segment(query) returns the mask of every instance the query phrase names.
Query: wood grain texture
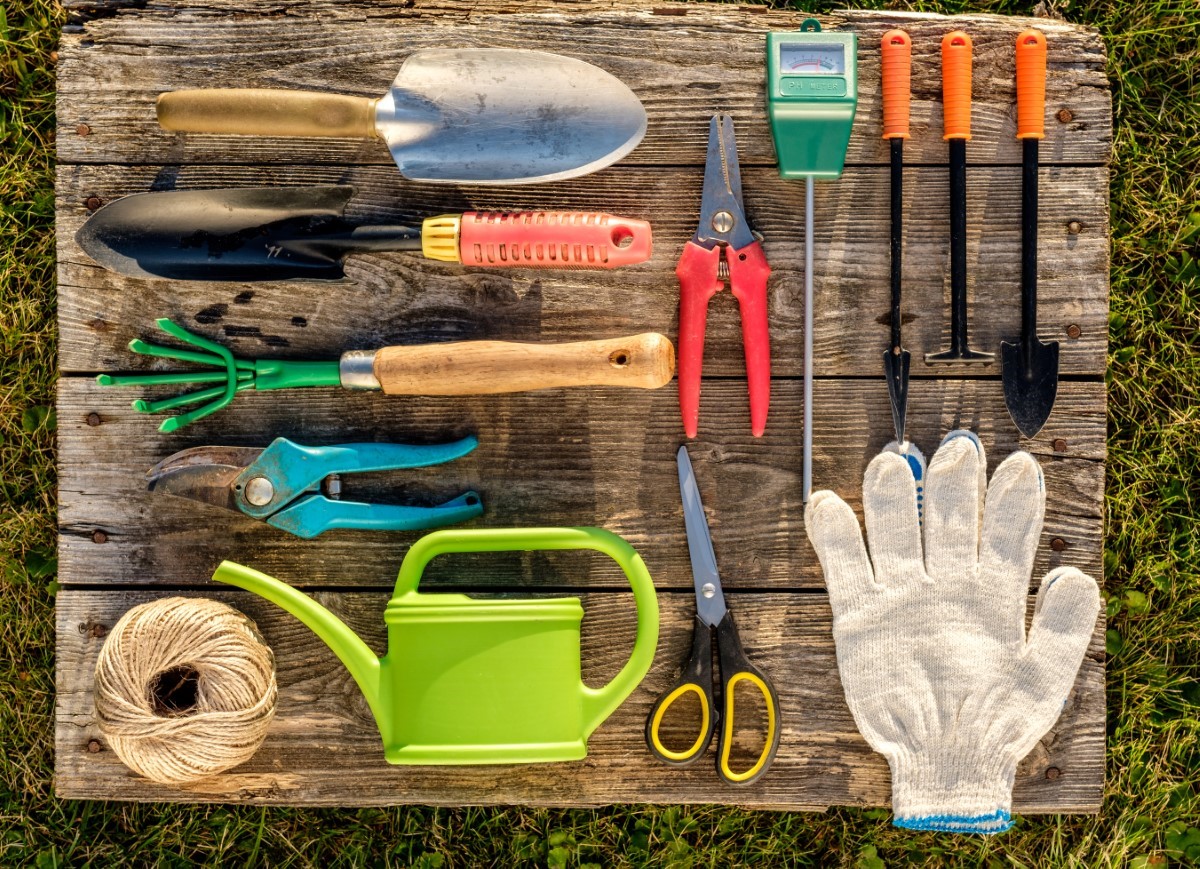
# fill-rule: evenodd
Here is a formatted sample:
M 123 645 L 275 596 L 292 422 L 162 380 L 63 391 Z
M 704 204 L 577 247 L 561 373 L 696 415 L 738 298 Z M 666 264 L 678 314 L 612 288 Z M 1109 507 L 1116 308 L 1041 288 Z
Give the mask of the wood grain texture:
M 255 87 L 308 89 L 376 97 L 385 92 L 408 54 L 425 47 L 528 47 L 575 56 L 604 68 L 629 85 L 648 108 L 649 128 L 644 142 L 624 161 L 634 165 L 703 164 L 706 141 L 694 122 L 722 110 L 738 119 L 743 163 L 769 165 L 775 161 L 764 109 L 764 32 L 796 28 L 804 16 L 788 11 L 748 13 L 738 7 L 649 4 L 636 8 L 517 12 L 477 5 L 446 26 L 429 26 L 354 6 L 347 16 L 331 1 L 300 15 L 212 14 L 212 7 L 152 10 L 91 22 L 83 33 L 64 35 L 59 61 L 58 148 L 61 163 L 202 163 L 389 164 L 391 158 L 381 143 L 174 134 L 160 129 L 155 119 L 154 102 L 160 92 L 188 87 Z M 848 162 L 887 164 L 882 134 L 877 42 L 888 28 L 904 25 L 913 37 L 912 129 L 905 153 L 915 163 L 943 162 L 939 41 L 945 31 L 959 26 L 975 34 L 973 134 L 968 159 L 981 163 L 1019 164 L 1020 152 L 1015 136 L 1015 37 L 1029 25 L 1043 28 L 1050 44 L 1047 107 L 1052 116 L 1066 108 L 1070 120 L 1051 120 L 1042 152 L 1046 162 L 1107 164 L 1112 135 L 1110 94 L 1104 74 L 1105 49 L 1096 31 L 1054 20 L 976 16 L 954 18 L 872 13 L 838 13 L 821 17 L 825 29 L 853 29 L 859 36 L 859 104 Z M 331 13 L 337 26 L 327 26 L 324 13 Z
M 721 784 L 708 760 L 685 769 L 667 768 L 653 759 L 643 743 L 644 719 L 654 699 L 672 680 L 689 647 L 694 608 L 690 594 L 661 594 L 662 628 L 655 664 L 641 686 L 589 740 L 589 757 L 578 763 L 492 767 L 389 767 L 366 702 L 331 651 L 293 617 L 246 592 L 210 593 L 251 615 L 276 653 L 280 704 L 264 745 L 248 763 L 197 785 L 179 789 L 155 785 L 131 774 L 108 748 L 94 721 L 93 672 L 103 635 L 129 607 L 164 593 L 116 589 L 103 591 L 62 591 L 58 598 L 56 792 L 59 797 L 170 801 L 222 801 L 298 805 L 365 805 L 407 803 L 443 805 L 508 804 L 592 806 L 618 802 L 718 802 L 777 809 L 820 809 L 830 805 L 882 805 L 889 799 L 888 764 L 862 740 L 846 707 L 836 668 L 828 607 L 823 595 L 730 594 L 748 656 L 771 675 L 781 699 L 782 738 L 777 758 L 770 772 L 750 787 L 734 788 Z M 1103 617 L 1061 718 L 1018 767 L 1013 808 L 1020 813 L 1098 811 L 1102 792 L 1104 739 Z M 613 593 L 584 594 L 583 678 L 599 686 L 617 671 L 631 648 L 634 632 L 632 595 Z M 384 653 L 383 593 L 321 593 L 317 599 L 337 613 L 377 652 Z
M 218 338 L 243 357 L 335 358 L 344 350 L 441 340 L 570 341 L 651 331 L 677 336 L 679 286 L 673 268 L 699 217 L 701 171 L 616 167 L 589 180 L 503 189 L 437 187 L 399 182 L 386 168 L 60 166 L 58 182 L 60 365 L 66 371 L 133 370 L 147 364 L 125 350 L 130 339 L 150 336 L 154 317 L 166 316 Z M 347 280 L 337 283 L 182 283 L 125 278 L 100 269 L 78 247 L 74 236 L 89 214 L 87 203 L 154 189 L 351 183 L 359 189 L 348 214 L 357 221 L 410 223 L 431 215 L 469 210 L 594 209 L 652 221 L 655 237 L 651 261 L 613 271 L 472 269 L 405 254 L 358 255 L 347 259 Z M 839 182 L 816 186 L 814 367 L 820 376 L 879 376 L 890 332 L 888 169 L 851 168 Z M 1043 340 L 1060 340 L 1062 373 L 1100 377 L 1105 368 L 1109 250 L 1105 168 L 1046 167 L 1042 170 L 1039 245 L 1039 324 Z M 975 167 L 969 176 L 968 245 L 972 345 L 998 352 L 1000 340 L 1014 340 L 1020 329 L 1020 167 Z M 905 346 L 912 352 L 914 376 L 999 376 L 999 369 L 925 365 L 923 355 L 948 345 L 948 183 L 945 169 L 916 166 L 907 170 L 903 305 Z M 802 375 L 804 185 L 781 180 L 772 169 L 746 169 L 743 178 L 749 221 L 761 233 L 772 274 L 768 283 L 773 373 L 778 376 Z M 704 374 L 744 377 L 739 312 L 728 291 L 710 302 Z M 696 136 L 702 136 L 705 120 L 695 118 Z
M 452 396 L 511 393 L 552 388 L 599 386 L 623 388 L 658 389 L 671 382 L 674 372 L 675 351 L 669 339 L 655 332 L 586 341 L 561 343 L 473 341 L 458 345 L 434 344 L 384 347 L 375 352 L 373 366 L 375 375 L 387 395 L 443 395 Z
M 887 803 L 888 767 L 859 737 L 841 694 L 821 573 L 804 533 L 800 488 L 804 185 L 779 179 L 764 109 L 763 32 L 796 27 L 802 14 L 723 4 L 485 0 L 311 0 L 252 7 L 239 0 L 71 0 L 59 61 L 57 217 L 59 320 L 60 529 L 55 786 L 60 797 L 324 805 L 397 803 L 595 805 L 617 802 L 715 802 L 784 809 Z M 1103 44 L 1094 30 L 1046 19 L 845 12 L 820 17 L 824 27 L 859 33 L 860 100 L 844 177 L 816 190 L 815 486 L 836 489 L 860 512 L 862 471 L 892 434 L 880 359 L 888 339 L 888 152 L 880 130 L 878 38 L 896 25 L 913 35 L 912 138 L 907 142 L 903 339 L 914 360 L 907 433 L 928 454 L 956 426 L 979 432 L 993 468 L 1014 448 L 1030 449 L 1045 469 L 1049 505 L 1033 581 L 1062 563 L 1102 576 L 1111 104 Z M 644 557 L 659 589 L 664 622 L 656 665 L 642 686 L 591 739 L 588 760 L 575 764 L 466 768 L 389 768 L 363 698 L 331 653 L 299 622 L 262 600 L 209 583 L 218 560 L 228 557 L 312 590 L 382 653 L 382 608 L 412 534 L 330 533 L 307 543 L 240 514 L 144 491 L 144 472 L 173 451 L 203 444 L 264 445 L 278 435 L 308 444 L 445 441 L 471 433 L 481 438 L 475 453 L 442 467 L 344 480 L 347 498 L 431 504 L 474 488 L 485 500 L 479 526 L 600 525 L 626 537 Z M 125 349 L 132 337 L 155 338 L 152 319 L 166 315 L 249 358 L 334 359 L 344 350 L 454 340 L 573 341 L 650 331 L 677 335 L 676 258 L 697 221 L 708 119 L 716 111 L 735 116 L 748 215 L 771 262 L 772 408 L 765 439 L 750 437 L 739 318 L 727 293 L 711 303 L 699 435 L 690 449 L 723 577 L 749 655 L 772 675 L 783 701 L 784 738 L 772 773 L 746 790 L 720 786 L 709 762 L 678 771 L 654 763 L 641 740 L 645 711 L 674 675 L 689 643 L 694 605 L 673 454 L 681 438 L 676 390 L 561 390 L 505 396 L 412 399 L 327 389 L 240 395 L 231 408 L 171 436 L 127 404 L 141 392 L 97 387 L 95 372 L 165 370 Z M 374 98 L 384 93 L 407 54 L 423 47 L 535 47 L 586 59 L 622 78 L 642 98 L 650 118 L 646 140 L 622 163 L 580 180 L 507 189 L 411 184 L 400 177 L 381 143 L 177 134 L 159 128 L 153 108 L 159 92 L 189 87 L 282 87 Z M 100 203 L 143 190 L 342 183 L 358 187 L 348 215 L 365 222 L 402 222 L 471 209 L 589 209 L 652 221 L 656 246 L 650 262 L 610 272 L 473 270 L 403 254 L 352 256 L 344 283 L 183 284 L 122 278 L 99 269 L 76 245 L 75 232 Z M 104 633 L 131 605 L 178 590 L 227 600 L 256 618 L 279 659 L 280 710 L 263 749 L 245 766 L 185 791 L 154 786 L 131 775 L 107 748 L 93 721 L 92 672 Z M 975 38 L 968 228 L 972 344 L 988 350 L 1019 333 L 1020 208 L 1013 55 L 1016 33 L 1035 25 L 1049 36 L 1049 67 L 1039 230 L 1040 337 L 1061 342 L 1063 380 L 1050 422 L 1034 440 L 1021 439 L 1005 411 L 998 369 L 928 369 L 921 358 L 948 341 L 948 192 L 938 53 L 942 33 L 961 26 Z M 635 619 L 622 574 L 604 559 L 575 552 L 438 558 L 422 586 L 487 593 L 584 592 L 584 677 L 594 685 L 616 672 L 632 642 Z M 1017 811 L 1097 811 L 1104 775 L 1104 666 L 1101 622 L 1062 718 L 1018 769 Z
M 392 586 L 404 550 L 418 534 L 334 531 L 305 542 L 238 513 L 145 491 L 144 473 L 176 450 L 207 444 L 264 445 L 278 435 L 311 445 L 361 441 L 436 442 L 475 433 L 482 443 L 472 455 L 437 468 L 343 479 L 346 498 L 436 504 L 470 489 L 481 493 L 486 511 L 477 526 L 597 525 L 619 533 L 639 549 L 660 587 L 689 589 L 691 581 L 674 460 L 675 447 L 681 442 L 676 390 L 570 390 L 465 399 L 400 398 L 330 389 L 240 394 L 231 408 L 170 436 L 156 432 L 159 419 L 134 413 L 127 403 L 139 391 L 101 387 L 75 376 L 59 382 L 61 583 L 204 585 L 220 558 L 233 558 L 302 586 Z M 710 380 L 702 392 L 701 431 L 691 450 L 727 589 L 822 588 L 821 572 L 805 536 L 800 490 L 801 383 L 777 380 L 766 437 L 751 438 L 744 382 Z M 1059 564 L 1071 564 L 1100 577 L 1105 416 L 1102 384 L 1064 383 L 1048 426 L 1032 441 L 1020 439 L 1004 407 L 1000 381 L 914 381 L 910 399 L 908 435 L 930 455 L 944 433 L 958 426 L 978 431 L 988 450 L 991 469 L 1019 446 L 1031 450 L 1044 465 L 1049 507 L 1035 577 Z M 886 384 L 879 382 L 821 380 L 816 387 L 814 487 L 833 488 L 859 510 L 862 471 L 891 435 Z M 622 587 L 625 580 L 603 560 L 572 553 L 546 553 L 531 558 L 467 556 L 433 563 L 430 581 L 492 587 L 534 585 Z M 1056 537 L 1066 545 L 1061 552 L 1050 548 Z

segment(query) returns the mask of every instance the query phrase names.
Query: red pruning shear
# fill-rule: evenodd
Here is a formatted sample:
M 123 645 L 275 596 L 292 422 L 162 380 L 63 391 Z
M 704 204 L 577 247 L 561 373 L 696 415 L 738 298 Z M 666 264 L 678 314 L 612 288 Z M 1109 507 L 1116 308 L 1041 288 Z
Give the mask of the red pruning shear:
M 769 405 L 770 381 L 770 357 L 766 286 L 770 271 L 758 237 L 748 226 L 743 209 L 740 176 L 732 118 L 727 115 L 715 115 L 711 120 L 699 226 L 691 241 L 686 244 L 675 271 L 681 283 L 678 366 L 680 405 L 686 435 L 690 438 L 697 435 L 702 367 L 708 302 L 727 282 L 740 307 L 753 436 L 764 434 Z

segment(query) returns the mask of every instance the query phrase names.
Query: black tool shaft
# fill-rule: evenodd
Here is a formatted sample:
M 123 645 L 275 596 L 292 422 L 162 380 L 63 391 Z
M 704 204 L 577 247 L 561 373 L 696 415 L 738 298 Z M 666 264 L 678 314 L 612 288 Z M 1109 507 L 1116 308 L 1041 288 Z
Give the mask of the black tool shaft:
M 1021 337 L 1025 375 L 1029 375 L 1032 365 L 1032 346 L 1037 340 L 1037 239 L 1038 205 L 1038 139 L 1026 137 L 1023 141 L 1022 224 L 1022 314 Z
M 890 273 L 891 293 L 891 351 L 897 355 L 901 350 L 901 285 L 902 263 L 903 221 L 903 138 L 891 138 L 890 143 L 891 170 L 890 175 L 890 202 L 891 220 L 890 243 L 891 269 Z
M 949 139 L 951 299 L 951 354 L 963 355 L 967 350 L 966 205 L 966 140 L 961 138 Z
M 317 247 L 339 255 L 357 252 L 420 251 L 422 231 L 420 227 L 385 225 L 365 225 L 332 232 L 315 232 L 310 235 L 299 235 L 296 240 L 299 245 Z

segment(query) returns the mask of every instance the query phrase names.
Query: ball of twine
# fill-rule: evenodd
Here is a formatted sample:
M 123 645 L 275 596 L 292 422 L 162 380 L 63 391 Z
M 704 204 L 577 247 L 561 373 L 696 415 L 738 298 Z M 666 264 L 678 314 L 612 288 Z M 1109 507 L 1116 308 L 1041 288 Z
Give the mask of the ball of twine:
M 188 783 L 225 771 L 249 759 L 261 745 L 276 708 L 277 690 L 273 655 L 250 618 L 226 604 L 211 600 L 171 597 L 136 606 L 119 619 L 101 649 L 95 671 L 95 700 L 98 724 L 117 756 L 132 770 L 156 782 L 175 785 Z

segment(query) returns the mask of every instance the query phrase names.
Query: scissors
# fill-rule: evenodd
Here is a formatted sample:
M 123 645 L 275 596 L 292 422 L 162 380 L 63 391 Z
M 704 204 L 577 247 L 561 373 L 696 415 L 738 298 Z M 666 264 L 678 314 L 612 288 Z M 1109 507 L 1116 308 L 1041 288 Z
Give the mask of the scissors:
M 724 600 L 707 522 L 686 447 L 681 446 L 676 454 L 689 551 L 695 587 L 697 610 L 691 653 L 682 667 L 678 680 L 658 698 L 647 719 L 646 736 L 649 748 L 658 759 L 670 765 L 687 766 L 703 755 L 720 720 L 721 725 L 716 762 L 718 774 L 731 784 L 748 784 L 767 772 L 777 750 L 780 736 L 780 716 L 778 700 L 770 678 L 746 659 L 732 616 Z M 736 773 L 729 765 L 735 727 L 735 686 L 747 681 L 761 692 L 766 705 L 766 731 L 761 754 L 750 768 Z M 660 730 L 666 711 L 682 697 L 690 693 L 698 697 L 701 710 L 700 730 L 694 743 L 683 751 L 675 751 L 662 744 Z M 714 700 L 715 681 L 712 670 L 712 642 L 715 634 L 717 640 L 720 682 L 724 707 L 722 715 Z

